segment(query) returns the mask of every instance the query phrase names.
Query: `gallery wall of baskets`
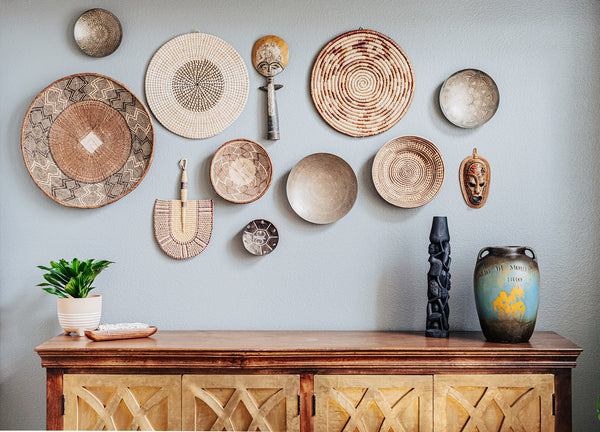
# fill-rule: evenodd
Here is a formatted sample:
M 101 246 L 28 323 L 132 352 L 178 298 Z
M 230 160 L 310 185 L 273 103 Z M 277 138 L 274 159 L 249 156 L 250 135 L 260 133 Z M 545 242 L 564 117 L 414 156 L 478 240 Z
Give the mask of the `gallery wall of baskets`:
M 156 142 L 150 111 L 159 123 L 172 133 L 190 139 L 206 139 L 217 135 L 233 125 L 246 106 L 249 90 L 248 70 L 242 56 L 227 42 L 214 35 L 194 31 L 173 37 L 154 52 L 145 72 L 145 95 L 150 112 L 139 98 L 124 85 L 110 77 L 93 73 L 74 74 L 56 80 L 38 94 L 25 114 L 20 143 L 26 168 L 36 185 L 51 199 L 65 206 L 89 209 L 110 205 L 136 189 L 152 164 Z M 410 60 L 396 41 L 381 32 L 361 28 L 341 34 L 325 44 L 313 63 L 309 88 L 316 110 L 327 124 L 340 133 L 354 137 L 376 136 L 395 126 L 408 111 L 415 93 L 415 75 Z M 372 163 L 372 181 L 381 198 L 399 208 L 419 208 L 434 199 L 444 183 L 445 167 L 440 151 L 433 142 L 418 136 L 400 136 L 387 141 L 378 151 Z M 306 156 L 293 167 L 285 183 L 288 202 L 299 217 L 313 224 L 330 224 L 342 218 L 353 208 L 359 190 L 355 172 L 344 158 L 325 151 Z M 246 205 L 261 198 L 272 184 L 274 166 L 267 149 L 253 139 L 241 138 L 226 142 L 215 151 L 210 164 L 210 180 L 216 194 L 224 201 Z M 213 200 L 188 201 L 187 159 L 181 159 L 181 199 L 167 201 L 157 200 L 154 209 L 154 230 L 158 246 L 173 259 L 190 259 L 204 251 L 211 239 L 213 223 Z M 478 128 L 491 119 L 499 107 L 499 90 L 493 79 L 483 71 L 465 67 L 445 80 L 439 91 L 439 107 L 448 121 L 460 128 Z M 267 111 L 266 140 L 280 141 L 279 116 L 275 92 L 284 86 L 274 84 L 274 76 L 284 71 L 289 59 L 289 47 L 281 37 L 271 35 L 260 38 L 252 48 L 252 63 L 258 73 L 266 77 Z M 74 24 L 74 42 L 89 57 L 107 57 L 119 48 L 124 32 L 118 17 L 106 9 L 96 8 L 83 12 Z M 466 203 L 474 209 L 484 205 L 489 192 L 491 171 L 486 159 L 477 159 L 457 174 Z M 271 253 L 279 242 L 270 241 L 270 234 L 277 233 L 274 222 L 261 218 L 248 223 L 240 240 L 249 253 L 262 256 Z

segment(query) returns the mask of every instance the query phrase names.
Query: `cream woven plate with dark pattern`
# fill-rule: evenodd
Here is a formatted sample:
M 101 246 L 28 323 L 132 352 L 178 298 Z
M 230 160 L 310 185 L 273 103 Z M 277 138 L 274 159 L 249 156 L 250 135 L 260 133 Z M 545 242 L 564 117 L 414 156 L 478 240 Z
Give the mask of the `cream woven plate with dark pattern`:
M 423 138 L 415 136 L 405 136 L 392 139 L 383 145 L 374 158 L 372 169 L 372 178 L 376 189 L 383 199 L 396 206 L 404 208 L 412 208 L 421 206 L 431 201 L 438 193 L 443 183 L 445 172 L 443 160 L 438 148 L 431 142 Z
M 171 131 L 184 137 L 197 139 L 211 137 L 223 131 L 237 119 L 245 107 L 248 95 L 248 72 L 243 60 L 232 46 L 218 37 L 201 33 L 191 33 L 176 37 L 163 45 L 153 56 L 148 67 L 145 80 L 146 95 L 150 109 L 162 125 Z
M 126 195 L 139 185 L 151 165 L 154 148 L 154 131 L 150 115 L 139 99 L 122 84 L 106 76 L 88 73 L 61 78 L 46 88 L 34 99 L 25 116 L 22 128 L 21 143 L 23 156 L 26 167 L 37 186 L 54 201 L 69 207 L 91 208 L 100 207 L 113 202 Z
M 396 124 L 406 113 L 412 101 L 414 92 L 414 74 L 409 60 L 398 44 L 386 35 L 370 30 L 357 30 L 342 34 L 328 43 L 319 54 L 313 66 L 311 81 L 311 91 L 314 104 L 322 117 L 330 126 L 347 135 L 358 137 L 370 136 L 384 132 Z
M 271 184 L 273 173 L 271 160 L 266 149 L 256 142 L 246 139 L 235 139 L 224 144 L 216 151 L 212 159 L 210 169 L 210 177 L 214 190 L 224 199 L 231 202 L 241 204 L 252 202 L 263 196 Z

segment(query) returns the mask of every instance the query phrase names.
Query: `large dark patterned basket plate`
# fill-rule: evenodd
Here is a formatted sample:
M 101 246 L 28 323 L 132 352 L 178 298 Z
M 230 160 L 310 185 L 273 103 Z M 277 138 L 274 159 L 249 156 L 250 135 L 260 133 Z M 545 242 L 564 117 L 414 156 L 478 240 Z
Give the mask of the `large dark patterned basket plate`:
M 137 187 L 147 172 L 153 159 L 154 141 L 154 130 L 150 115 L 140 100 L 124 85 L 108 77 L 96 74 L 87 73 L 69 76 L 58 80 L 42 91 L 34 100 L 24 118 L 21 137 L 22 153 L 27 170 L 38 187 L 49 197 L 59 203 L 69 207 L 92 208 L 104 206 L 121 198 Z

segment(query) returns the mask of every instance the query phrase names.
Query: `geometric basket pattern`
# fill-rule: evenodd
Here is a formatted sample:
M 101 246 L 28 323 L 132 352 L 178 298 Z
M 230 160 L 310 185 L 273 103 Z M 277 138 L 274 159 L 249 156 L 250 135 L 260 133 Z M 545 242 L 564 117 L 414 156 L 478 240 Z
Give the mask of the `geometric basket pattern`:
M 25 165 L 35 183 L 48 197 L 65 206 L 83 208 L 97 208 L 111 203 L 126 195 L 138 186 L 147 172 L 153 159 L 154 143 L 154 131 L 150 115 L 141 101 L 122 84 L 106 76 L 90 73 L 62 77 L 42 91 L 31 104 L 24 118 L 21 137 L 21 145 Z
M 91 375 L 65 374 L 63 384 L 65 400 L 64 430 L 179 430 L 181 425 L 181 375 Z
M 182 425 L 183 430 L 225 431 L 280 431 L 299 432 L 298 397 L 300 380 L 298 375 L 255 376 L 239 375 L 184 375 L 182 383 L 182 408 L 183 412 Z
M 415 376 L 375 376 L 371 375 L 333 376 L 316 375 L 314 383 L 317 405 L 314 423 L 316 432 L 377 432 L 432 431 L 432 397 L 433 377 L 429 375 Z
M 553 432 L 555 420 L 552 411 L 552 397 L 554 385 L 554 375 L 511 375 L 445 376 L 441 375 L 435 377 L 434 391 L 435 395 L 434 409 L 435 415 L 435 430 L 473 432 L 523 432 L 536 431 Z

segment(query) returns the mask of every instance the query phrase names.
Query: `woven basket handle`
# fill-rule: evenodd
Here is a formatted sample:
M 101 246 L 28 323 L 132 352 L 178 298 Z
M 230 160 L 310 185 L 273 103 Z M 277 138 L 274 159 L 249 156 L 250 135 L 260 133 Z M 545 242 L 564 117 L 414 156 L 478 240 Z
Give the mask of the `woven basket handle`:
M 187 167 L 187 159 L 181 159 L 179 163 L 181 170 L 182 168 L 180 189 L 181 193 L 181 215 L 182 231 L 185 232 L 185 224 L 187 205 L 188 182 L 186 169 Z

